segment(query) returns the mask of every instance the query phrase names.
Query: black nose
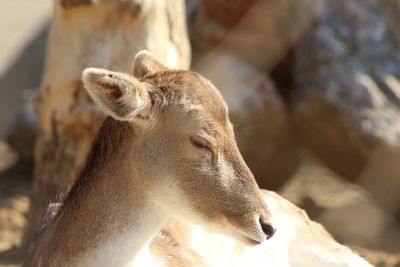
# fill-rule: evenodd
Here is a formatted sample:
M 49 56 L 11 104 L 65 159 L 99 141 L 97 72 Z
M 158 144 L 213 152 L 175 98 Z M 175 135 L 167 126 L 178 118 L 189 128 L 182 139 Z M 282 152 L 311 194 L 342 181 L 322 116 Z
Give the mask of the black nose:
M 275 234 L 276 230 L 272 225 L 268 222 L 267 221 L 263 215 L 261 215 L 259 220 L 261 227 L 263 231 L 266 235 L 267 236 L 267 240 L 269 239 Z

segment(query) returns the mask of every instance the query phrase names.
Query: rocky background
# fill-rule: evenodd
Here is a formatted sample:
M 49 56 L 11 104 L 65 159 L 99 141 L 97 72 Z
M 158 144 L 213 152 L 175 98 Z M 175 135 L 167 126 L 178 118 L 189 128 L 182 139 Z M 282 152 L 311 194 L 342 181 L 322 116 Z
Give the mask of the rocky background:
M 337 240 L 350 245 L 378 266 L 400 266 L 400 13 L 400 1 L 394 0 L 186 0 L 188 29 L 192 50 L 192 68 L 208 77 L 221 91 L 228 103 L 238 142 L 246 161 L 255 175 L 261 187 L 275 190 L 307 211 L 311 218 L 322 223 Z M 36 133 L 35 113 L 31 109 L 30 100 L 35 97 L 41 78 L 48 24 L 53 4 L 53 0 L 2 0 L 0 4 L 0 34 L 4 40 L 0 44 L 0 266 L 12 266 L 20 264 L 24 251 L 18 248 L 26 222 L 32 179 L 32 154 Z

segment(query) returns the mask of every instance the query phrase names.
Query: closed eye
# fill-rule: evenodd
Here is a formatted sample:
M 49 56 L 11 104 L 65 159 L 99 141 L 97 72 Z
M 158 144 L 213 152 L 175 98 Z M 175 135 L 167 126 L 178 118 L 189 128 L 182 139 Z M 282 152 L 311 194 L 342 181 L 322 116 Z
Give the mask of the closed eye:
M 209 142 L 205 139 L 201 137 L 197 136 L 193 137 L 191 137 L 190 140 L 191 142 L 196 148 L 204 150 L 211 151 L 211 147 Z

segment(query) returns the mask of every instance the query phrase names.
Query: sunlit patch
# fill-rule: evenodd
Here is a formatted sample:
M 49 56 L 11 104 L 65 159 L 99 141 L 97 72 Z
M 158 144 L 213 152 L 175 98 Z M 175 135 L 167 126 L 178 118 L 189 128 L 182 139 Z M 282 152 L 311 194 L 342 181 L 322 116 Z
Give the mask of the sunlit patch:
M 385 74 L 384 76 L 384 80 L 385 82 L 391 90 L 396 96 L 396 97 L 400 99 L 400 83 L 399 78 L 398 78 L 393 75 L 389 74 Z
M 378 86 L 372 78 L 364 73 L 357 73 L 355 76 L 356 80 L 366 89 L 371 92 L 372 95 L 374 95 L 373 101 L 378 105 L 383 105 L 385 102 L 385 97 L 380 90 Z

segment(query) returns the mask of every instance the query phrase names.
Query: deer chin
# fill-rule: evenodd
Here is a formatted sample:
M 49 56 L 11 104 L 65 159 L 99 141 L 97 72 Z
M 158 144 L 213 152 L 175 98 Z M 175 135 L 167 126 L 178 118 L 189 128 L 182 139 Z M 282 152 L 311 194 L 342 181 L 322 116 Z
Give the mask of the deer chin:
M 248 228 L 235 226 L 227 222 L 222 228 L 219 226 L 214 225 L 208 228 L 210 231 L 228 236 L 237 240 L 245 245 L 250 246 L 254 246 L 259 245 L 265 241 L 269 239 L 263 231 L 260 225 L 255 224 L 248 227 Z
M 268 239 L 266 235 L 262 232 L 261 226 L 256 227 L 258 228 L 243 229 L 233 228 L 232 231 L 232 237 L 245 244 L 251 246 L 258 245 L 262 243 Z

